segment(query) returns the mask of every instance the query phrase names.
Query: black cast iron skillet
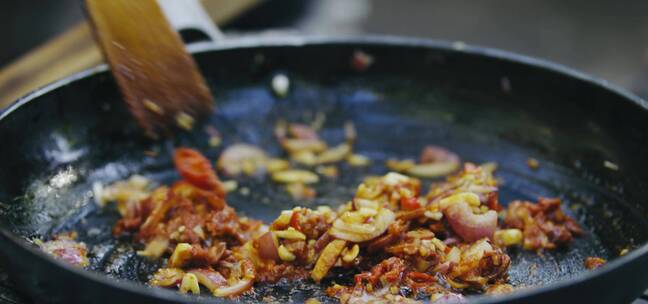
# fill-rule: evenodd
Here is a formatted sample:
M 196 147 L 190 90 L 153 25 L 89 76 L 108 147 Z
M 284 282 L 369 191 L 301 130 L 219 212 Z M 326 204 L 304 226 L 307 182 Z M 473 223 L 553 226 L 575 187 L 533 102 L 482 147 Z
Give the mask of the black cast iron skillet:
M 294 201 L 275 183 L 247 177 L 238 182 L 251 193 L 235 192 L 228 197 L 228 202 L 246 215 L 270 221 L 282 210 L 296 205 L 341 204 L 351 197 L 354 189 L 364 175 L 385 173 L 384 160 L 389 157 L 415 157 L 426 143 L 445 146 L 472 162 L 496 161 L 500 164 L 497 174 L 502 180 L 501 200 L 506 203 L 514 199 L 534 200 L 539 196 L 559 196 L 564 200 L 566 210 L 586 228 L 588 234 L 566 249 L 537 254 L 511 249 L 513 262 L 510 271 L 511 284 L 527 288 L 503 297 L 470 296 L 475 303 L 509 302 L 522 303 L 628 303 L 648 287 L 648 213 L 648 130 L 648 105 L 638 98 L 608 84 L 555 64 L 495 50 L 427 40 L 392 38 L 333 39 L 292 37 L 286 38 L 230 40 L 194 53 L 217 98 L 217 110 L 208 121 L 224 134 L 224 145 L 243 141 L 260 145 L 276 156 L 281 153 L 271 134 L 277 119 L 307 122 L 319 111 L 328 116 L 322 135 L 330 142 L 343 141 L 342 123 L 353 120 L 360 134 L 355 150 L 374 159 L 372 167 L 361 169 L 342 166 L 342 177 L 316 185 L 321 197 L 313 201 Z M 169 156 L 174 146 L 183 145 L 198 148 L 214 160 L 223 148 L 209 148 L 203 127 L 164 142 L 152 142 L 143 137 L 125 108 L 111 76 L 103 65 L 51 85 L 22 98 L 0 116 L 0 223 L 0 260 L 23 291 L 42 303 L 143 303 L 220 302 L 224 299 L 183 296 L 172 291 L 150 288 L 143 284 L 158 265 L 136 257 L 130 241 L 114 239 L 109 230 L 119 216 L 112 206 L 102 210 L 92 201 L 92 183 L 108 183 L 138 172 L 161 184 L 176 179 Z M 54 234 L 74 230 L 90 248 L 91 271 L 72 268 L 45 255 L 25 240 L 37 237 L 46 239 Z M 307 282 L 284 282 L 271 286 L 260 286 L 242 300 L 259 301 L 270 294 L 280 302 L 300 302 L 310 297 L 324 299 L 322 289 Z M 277 72 L 286 73 L 291 79 L 291 93 L 283 100 L 272 95 L 268 82 Z M 374 64 L 363 73 L 352 70 L 349 63 L 355 49 L 373 55 Z M 586 271 L 582 263 L 586 256 L 600 256 L 611 261 L 598 270 Z M 527 168 L 527 157 L 535 157 L 542 163 L 538 171 Z M 350 276 L 342 274 L 324 283 L 349 281 Z M 158 157 L 145 156 L 145 151 L 157 151 Z M 623 248 L 632 249 L 627 255 L 618 256 Z

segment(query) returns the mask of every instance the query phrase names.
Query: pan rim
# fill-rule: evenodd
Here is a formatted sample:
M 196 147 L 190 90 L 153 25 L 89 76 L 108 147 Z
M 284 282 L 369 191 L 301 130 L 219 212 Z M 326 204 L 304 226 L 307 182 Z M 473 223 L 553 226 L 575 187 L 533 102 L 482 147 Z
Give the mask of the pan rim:
M 335 45 L 365 45 L 401 47 L 416 47 L 462 53 L 499 60 L 547 71 L 559 75 L 567 76 L 575 80 L 606 90 L 639 107 L 648 112 L 648 102 L 623 88 L 607 81 L 566 66 L 546 60 L 498 49 L 442 40 L 383 35 L 347 36 L 312 36 L 296 35 L 284 36 L 262 35 L 250 35 L 236 38 L 229 38 L 215 43 L 200 43 L 189 46 L 190 52 L 197 54 L 215 51 L 277 47 L 297 47 Z M 23 239 L 4 228 L 0 228 L 0 234 L 5 238 L 29 253 L 56 265 L 63 270 L 93 281 L 130 292 L 163 300 L 181 302 L 208 303 L 215 299 L 189 298 L 172 291 L 156 288 L 145 288 L 133 282 L 112 279 L 103 274 L 77 268 L 57 260 L 34 247 Z M 629 267 L 642 256 L 648 256 L 648 243 L 644 243 L 627 254 L 616 258 L 598 269 L 581 273 L 574 277 L 518 291 L 503 296 L 478 296 L 470 299 L 476 303 L 499 303 L 522 300 L 553 291 L 572 287 L 603 276 L 622 268 Z M 72 83 L 106 72 L 109 68 L 105 63 L 71 75 L 34 90 L 10 104 L 4 110 L 0 110 L 0 121 L 32 100 Z M 229 303 L 230 299 L 219 299 Z

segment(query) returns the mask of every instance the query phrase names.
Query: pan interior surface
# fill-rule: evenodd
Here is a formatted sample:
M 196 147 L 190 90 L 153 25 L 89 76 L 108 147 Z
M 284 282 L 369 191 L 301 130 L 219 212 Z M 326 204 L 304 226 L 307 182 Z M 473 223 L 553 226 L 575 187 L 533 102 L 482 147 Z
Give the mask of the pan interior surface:
M 205 123 L 216 127 L 223 136 L 223 145 L 211 148 L 203 125 L 162 143 L 144 139 L 126 110 L 112 79 L 105 72 L 71 83 L 21 106 L 0 121 L 0 136 L 6 144 L 0 151 L 5 167 L 0 174 L 0 225 L 27 239 L 49 237 L 60 232 L 75 231 L 88 246 L 92 269 L 112 277 L 144 284 L 159 265 L 139 257 L 129 239 L 115 239 L 110 232 L 119 216 L 114 207 L 100 208 L 94 202 L 92 187 L 97 182 L 105 184 L 139 173 L 162 185 L 178 178 L 169 159 L 174 146 L 196 147 L 213 160 L 230 144 L 241 142 L 259 145 L 273 156 L 283 156 L 271 133 L 278 119 L 307 123 L 322 112 L 327 119 L 320 134 L 329 143 L 343 142 L 343 123 L 353 121 L 359 135 L 354 151 L 372 158 L 372 164 L 364 169 L 341 165 L 341 176 L 318 183 L 316 200 L 294 201 L 281 186 L 263 178 L 237 178 L 240 190 L 229 194 L 227 202 L 243 214 L 269 222 L 282 210 L 298 206 L 338 205 L 347 202 L 364 176 L 388 173 L 384 163 L 389 158 L 417 158 L 421 148 L 428 144 L 444 146 L 472 163 L 498 162 L 497 177 L 501 179 L 500 202 L 506 204 L 517 199 L 534 201 L 541 196 L 562 198 L 567 213 L 575 217 L 588 232 L 567 248 L 539 254 L 513 249 L 508 252 L 511 257 L 510 280 L 514 286 L 531 287 L 571 278 L 585 271 L 583 261 L 588 255 L 614 260 L 624 248 L 634 249 L 648 240 L 647 187 L 643 184 L 648 178 L 637 165 L 646 154 L 647 131 L 633 128 L 648 117 L 642 108 L 589 83 L 571 79 L 558 79 L 551 72 L 498 59 L 440 49 L 366 44 L 327 44 L 298 47 L 286 46 L 224 50 L 197 54 L 197 59 L 215 95 L 218 110 Z M 261 286 L 243 299 L 258 301 L 270 297 L 279 302 L 300 302 L 315 296 L 326 302 L 323 291 L 333 281 L 340 283 L 351 281 L 350 275 L 340 274 L 319 286 L 308 283 L 281 282 L 271 286 Z M 290 92 L 284 99 L 274 95 L 268 84 L 277 72 L 290 78 Z M 374 62 L 365 72 L 354 71 L 349 64 L 353 53 L 360 49 L 374 57 Z M 525 164 L 529 156 L 541 161 L 536 171 Z

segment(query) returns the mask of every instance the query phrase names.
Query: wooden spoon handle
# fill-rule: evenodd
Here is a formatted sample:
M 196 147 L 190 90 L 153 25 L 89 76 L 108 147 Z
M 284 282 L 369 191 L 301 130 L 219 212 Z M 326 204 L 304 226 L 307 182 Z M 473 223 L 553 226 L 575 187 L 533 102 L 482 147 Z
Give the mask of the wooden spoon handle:
M 180 37 L 172 28 L 155 0 L 86 0 L 86 9 L 94 29 L 96 39 L 102 50 L 126 102 L 135 118 L 148 135 L 155 137 L 159 132 L 168 133 L 174 130 L 174 125 L 187 129 L 191 127 L 193 119 L 211 112 L 213 99 L 209 90 L 192 57 L 188 54 Z
M 102 55 L 93 38 L 90 27 L 86 21 L 82 21 L 52 39 L 23 55 L 0 70 L 0 111 L 18 98 L 37 88 L 57 80 L 98 65 L 104 62 Z M 261 0 L 202 0 L 202 4 L 215 24 L 223 25 L 258 4 Z

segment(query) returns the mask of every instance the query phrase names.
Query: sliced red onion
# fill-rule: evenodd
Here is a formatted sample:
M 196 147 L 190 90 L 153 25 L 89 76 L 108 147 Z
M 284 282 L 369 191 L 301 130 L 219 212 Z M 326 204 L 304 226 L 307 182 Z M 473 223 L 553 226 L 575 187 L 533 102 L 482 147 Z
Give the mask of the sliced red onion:
M 240 175 L 241 173 L 252 174 L 258 173 L 264 169 L 268 161 L 268 156 L 263 150 L 258 147 L 248 144 L 243 144 L 239 143 L 227 147 L 221 154 L 217 162 L 218 168 L 224 171 L 225 174 L 232 176 Z M 251 164 L 255 172 L 246 172 L 245 169 L 246 164 Z
M 474 214 L 468 204 L 464 202 L 457 202 L 447 207 L 444 212 L 452 229 L 463 239 L 468 242 L 473 242 L 486 237 L 491 238 L 497 227 L 497 212 L 490 210 L 483 214 Z
M 258 246 L 259 256 L 264 259 L 269 260 L 279 260 L 278 250 L 273 235 L 273 233 L 269 231 L 264 234 L 258 238 Z
M 227 280 L 218 272 L 212 269 L 192 269 L 187 272 L 194 274 L 197 278 L 199 283 L 208 288 L 211 292 L 219 288 L 227 285 Z
M 434 272 L 445 274 L 450 270 L 450 263 L 452 263 L 448 261 L 437 265 L 434 269 Z
M 242 276 L 239 280 L 232 284 L 227 286 L 217 288 L 212 291 L 213 295 L 217 297 L 232 297 L 237 296 L 251 289 L 253 285 L 255 277 L 255 271 L 254 266 L 250 260 L 243 260 L 239 265 Z M 231 282 L 235 279 L 231 275 L 227 282 Z M 236 264 L 231 266 L 236 267 Z
M 368 223 L 360 224 L 353 224 L 347 223 L 341 218 L 336 219 L 329 231 L 330 234 L 336 238 L 358 243 L 371 240 L 383 234 L 387 229 L 395 220 L 395 214 L 390 210 L 382 207 L 378 212 L 378 214 L 371 218 L 373 221 Z
M 446 293 L 442 295 L 433 296 L 431 299 L 431 303 L 444 304 L 456 304 L 467 303 L 467 300 L 461 294 L 453 293 Z
M 460 242 L 460 240 L 456 238 L 452 237 L 450 237 L 448 238 L 443 241 L 446 245 L 454 245 Z
M 239 295 L 248 290 L 252 287 L 253 281 L 248 279 L 244 279 L 237 282 L 232 285 L 225 287 L 218 288 L 213 291 L 213 295 L 217 297 L 226 297 L 235 296 Z

